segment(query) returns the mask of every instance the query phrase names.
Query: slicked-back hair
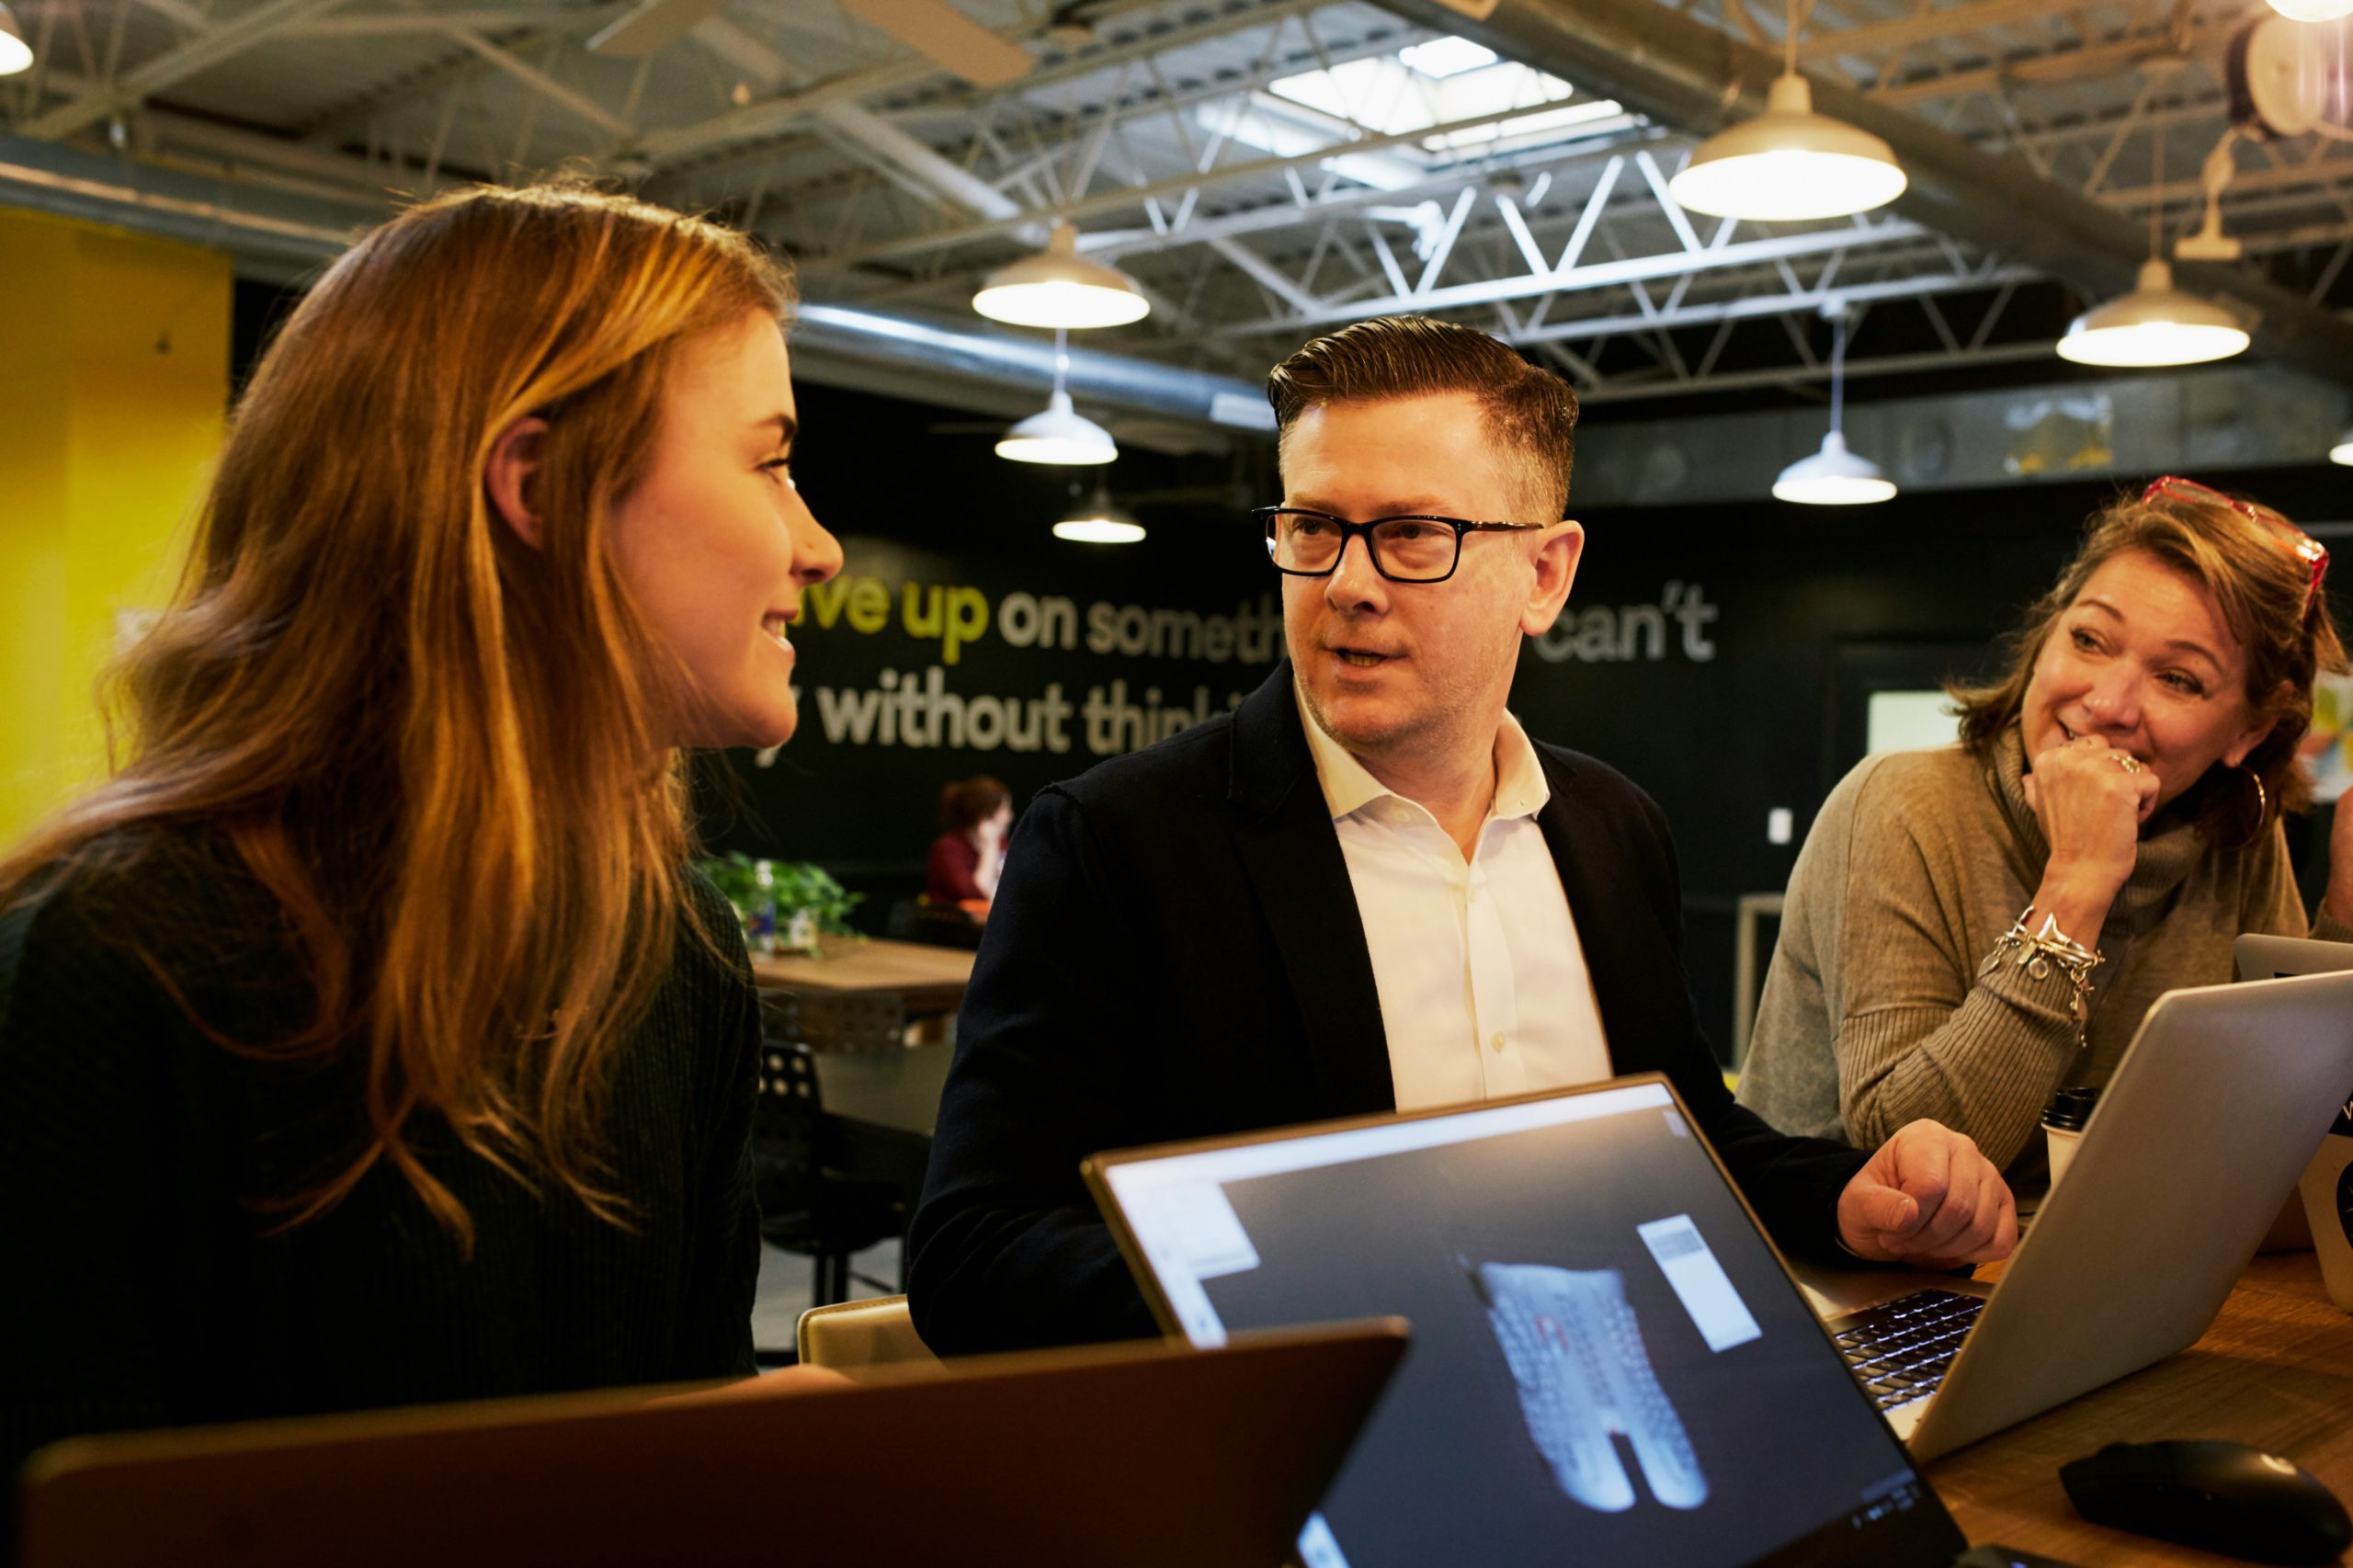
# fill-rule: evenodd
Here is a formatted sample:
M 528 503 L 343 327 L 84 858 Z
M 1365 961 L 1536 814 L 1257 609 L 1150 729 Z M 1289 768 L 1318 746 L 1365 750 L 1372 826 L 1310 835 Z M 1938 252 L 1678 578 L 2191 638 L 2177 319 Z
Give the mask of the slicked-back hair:
M 1334 403 L 1381 401 L 1433 394 L 1467 393 L 1480 401 L 1492 437 L 1523 470 L 1530 501 L 1540 511 L 1518 521 L 1552 522 L 1565 516 L 1579 404 L 1574 390 L 1557 375 L 1529 364 L 1516 350 L 1483 332 L 1455 324 L 1418 315 L 1368 319 L 1309 342 L 1272 369 L 1266 388 L 1283 444 L 1297 419 L 1310 409 Z

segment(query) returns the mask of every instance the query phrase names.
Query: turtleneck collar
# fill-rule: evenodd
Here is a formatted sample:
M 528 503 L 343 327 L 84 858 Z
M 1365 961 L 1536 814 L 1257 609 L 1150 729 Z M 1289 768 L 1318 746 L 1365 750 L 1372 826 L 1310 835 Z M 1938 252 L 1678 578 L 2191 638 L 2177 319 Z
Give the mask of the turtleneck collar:
M 2134 870 L 2116 897 L 2103 930 L 2131 937 L 2146 930 L 2169 906 L 2174 893 L 2211 846 L 2209 837 L 2184 808 L 2196 790 L 2189 790 L 2159 813 L 2144 830 L 2139 843 Z M 2039 819 L 2027 800 L 2023 785 L 2026 770 L 2021 730 L 2014 723 L 1999 736 L 1989 770 L 1989 781 L 2026 857 L 2029 887 L 2038 883 L 2051 851 Z

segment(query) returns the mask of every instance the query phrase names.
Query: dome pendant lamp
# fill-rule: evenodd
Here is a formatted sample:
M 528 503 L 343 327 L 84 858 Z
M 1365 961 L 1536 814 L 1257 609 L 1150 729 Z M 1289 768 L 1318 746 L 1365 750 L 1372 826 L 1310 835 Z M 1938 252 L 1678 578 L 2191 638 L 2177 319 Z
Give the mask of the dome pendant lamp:
M 2338 440 L 2328 454 L 2331 462 L 2338 465 L 2353 466 L 2353 429 L 2348 429 Z
M 1804 505 L 1862 505 L 1884 502 L 1897 494 L 1897 487 L 1874 462 L 1848 449 L 1843 435 L 1843 365 L 1848 317 L 1843 306 L 1834 305 L 1824 312 L 1834 323 L 1832 373 L 1831 426 L 1818 451 L 1786 467 L 1776 480 L 1772 492 L 1778 500 Z
M 2142 265 L 2135 290 L 2078 315 L 2056 347 L 2060 356 L 2076 363 L 2112 368 L 2137 368 L 2196 364 L 2230 358 L 2246 350 L 2251 336 L 2230 312 L 2213 302 L 2175 288 L 2169 263 L 2154 256 Z
M 2134 290 L 2076 316 L 2056 346 L 2059 356 L 2073 362 L 2109 368 L 2141 368 L 2202 363 L 2230 358 L 2246 350 L 2252 339 L 2237 319 L 2217 303 L 2176 289 L 2170 265 L 2162 255 L 2163 202 L 2151 202 L 2150 256 L 2141 267 Z M 2154 135 L 2153 187 L 2163 187 L 2165 135 L 2161 125 Z
M 33 63 L 34 54 L 15 15 L 5 3 L 0 3 L 0 75 L 15 74 L 27 69 Z
M 1797 0 L 1791 0 L 1785 40 L 1785 72 L 1769 85 L 1766 113 L 1707 139 L 1669 183 L 1670 195 L 1688 210 L 1747 221 L 1798 221 L 1847 217 L 1883 206 L 1905 190 L 1908 178 L 1887 142 L 1870 131 L 1813 111 L 1810 85 L 1796 68 Z
M 1084 330 L 1128 324 L 1147 315 L 1151 306 L 1135 283 L 1120 270 L 1076 255 L 1076 230 L 1068 222 L 1056 223 L 1046 249 L 992 273 L 972 301 L 974 309 L 985 317 L 1018 325 Z
M 996 455 L 1010 460 L 1040 464 L 1076 465 L 1108 463 L 1118 457 L 1116 445 L 1108 431 L 1076 414 L 1065 388 L 1067 355 L 1063 330 L 1057 328 L 1054 382 L 1048 408 L 1014 425 L 995 445 Z
M 1106 485 L 1098 483 L 1091 498 L 1076 505 L 1052 526 L 1053 536 L 1065 540 L 1097 544 L 1126 544 L 1139 542 L 1146 537 L 1146 530 L 1131 514 L 1112 503 Z

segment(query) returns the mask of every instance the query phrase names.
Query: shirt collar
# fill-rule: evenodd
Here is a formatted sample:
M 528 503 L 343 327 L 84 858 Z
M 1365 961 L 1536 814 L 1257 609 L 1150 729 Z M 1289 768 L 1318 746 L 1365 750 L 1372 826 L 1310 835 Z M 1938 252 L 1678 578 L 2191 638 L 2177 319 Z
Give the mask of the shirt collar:
M 1380 781 L 1344 746 L 1324 731 L 1308 709 L 1304 696 L 1294 680 L 1293 693 L 1319 782 L 1332 819 L 1336 822 L 1381 799 L 1405 800 Z M 1506 710 L 1495 739 L 1496 791 L 1490 816 L 1501 820 L 1534 816 L 1549 800 L 1550 790 L 1533 745 L 1517 719 Z

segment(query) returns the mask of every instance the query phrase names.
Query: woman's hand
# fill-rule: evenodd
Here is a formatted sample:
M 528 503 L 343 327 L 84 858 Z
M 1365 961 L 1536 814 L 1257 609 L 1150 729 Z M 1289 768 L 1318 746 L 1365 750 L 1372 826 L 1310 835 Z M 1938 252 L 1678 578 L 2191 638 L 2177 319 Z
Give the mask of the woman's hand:
M 2093 946 L 2114 897 L 2135 868 L 2140 824 L 2153 812 L 2159 787 L 2156 776 L 2130 755 L 2089 735 L 2036 756 L 2023 787 L 2042 827 L 2051 853 L 2034 903 L 2039 914 L 2055 918 L 2060 930 L 2079 942 Z

